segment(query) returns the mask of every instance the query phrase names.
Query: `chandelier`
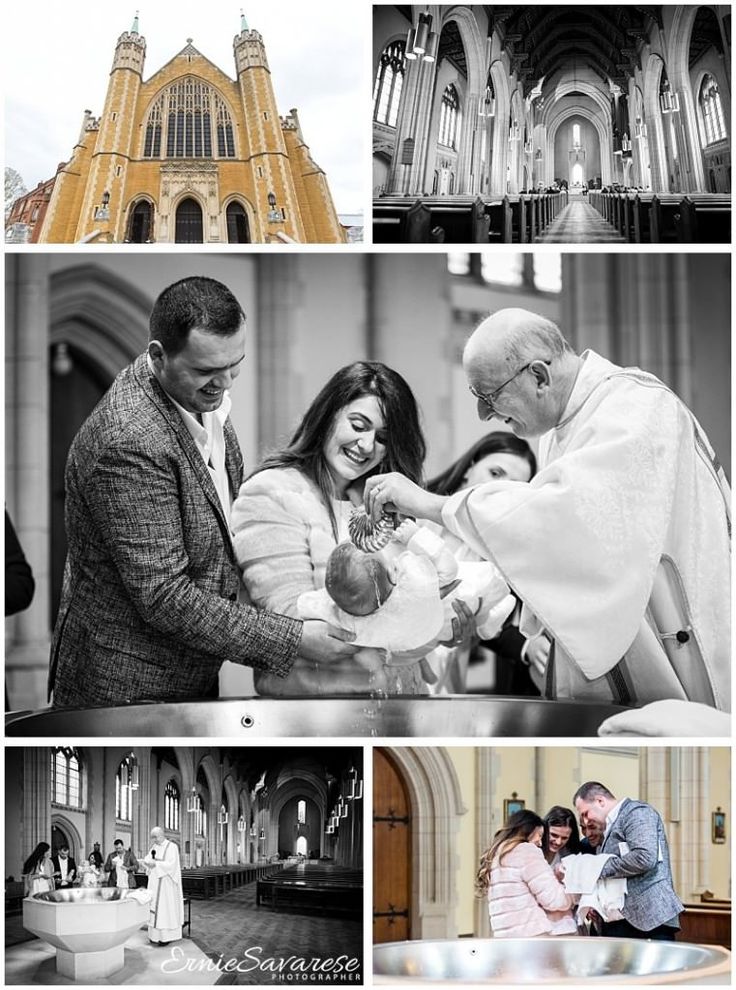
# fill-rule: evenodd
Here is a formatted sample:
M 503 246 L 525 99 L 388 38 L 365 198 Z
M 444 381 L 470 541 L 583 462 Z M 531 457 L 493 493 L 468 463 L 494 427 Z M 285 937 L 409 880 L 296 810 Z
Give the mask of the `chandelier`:
M 416 27 L 411 27 L 408 33 L 405 53 L 405 57 L 410 60 L 420 60 L 428 62 L 434 62 L 436 58 L 438 45 L 438 36 L 432 29 L 432 15 L 427 12 L 419 14 L 418 22 Z

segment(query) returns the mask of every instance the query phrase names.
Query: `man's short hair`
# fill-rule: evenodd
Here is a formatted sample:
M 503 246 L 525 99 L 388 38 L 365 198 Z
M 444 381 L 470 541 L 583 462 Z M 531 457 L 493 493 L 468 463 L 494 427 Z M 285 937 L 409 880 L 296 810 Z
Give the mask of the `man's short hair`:
M 63 844 L 59 847 L 59 851 L 66 851 L 68 852 L 70 848 L 68 844 Z
M 541 358 L 555 359 L 572 350 L 555 323 L 539 314 L 530 314 L 530 319 L 526 324 L 515 327 L 506 338 L 506 358 L 510 366 Z
M 124 842 L 122 839 L 118 838 L 116 839 L 115 839 L 113 844 L 114 846 L 119 845 L 123 845 L 124 847 Z
M 573 798 L 573 805 L 580 799 L 586 803 L 597 797 L 602 797 L 615 800 L 615 797 L 605 785 L 595 781 L 588 781 L 579 787 Z
M 190 276 L 174 283 L 163 290 L 154 303 L 149 322 L 149 340 L 158 340 L 168 355 L 175 356 L 186 346 L 190 332 L 195 329 L 230 337 L 237 332 L 245 321 L 245 314 L 231 290 L 217 280 L 202 276 Z

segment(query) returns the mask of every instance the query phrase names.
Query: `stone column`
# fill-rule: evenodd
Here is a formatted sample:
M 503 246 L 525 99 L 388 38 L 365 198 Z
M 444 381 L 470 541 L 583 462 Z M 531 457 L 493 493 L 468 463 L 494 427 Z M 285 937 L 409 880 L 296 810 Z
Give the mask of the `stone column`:
M 145 855 L 149 841 L 151 828 L 158 823 L 163 827 L 163 822 L 151 822 L 151 754 L 150 747 L 144 747 L 136 746 L 134 750 L 139 765 L 139 786 L 135 794 L 133 814 L 131 845 L 137 857 L 140 854 Z
M 5 671 L 11 707 L 15 709 L 39 708 L 45 703 L 50 637 L 50 522 L 49 391 L 48 347 L 49 337 L 49 289 L 48 256 L 35 255 L 8 255 L 7 260 L 8 278 L 6 300 L 6 504 L 35 580 L 35 594 L 30 607 L 7 621 Z
M 475 816 L 476 840 L 475 858 L 478 864 L 482 854 L 488 846 L 495 829 L 493 819 L 493 788 L 494 769 L 492 748 L 483 746 L 476 748 Z M 487 900 L 483 898 L 474 898 L 474 926 L 473 933 L 475 937 L 486 938 L 491 936 Z
M 27 857 L 40 841 L 51 843 L 51 749 L 43 747 L 25 747 L 23 755 L 23 814 L 22 818 L 23 838 L 23 856 Z

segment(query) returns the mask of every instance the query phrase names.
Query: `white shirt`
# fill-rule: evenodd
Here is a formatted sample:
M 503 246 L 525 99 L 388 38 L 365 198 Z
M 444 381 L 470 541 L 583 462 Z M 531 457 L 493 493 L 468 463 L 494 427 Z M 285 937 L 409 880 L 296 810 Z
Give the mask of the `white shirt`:
M 600 850 L 613 824 L 617 818 L 621 809 L 622 804 L 625 799 L 621 799 L 609 812 L 606 817 L 605 823 L 606 822 L 603 841 L 599 847 Z
M 167 392 L 168 396 L 176 408 L 194 441 L 208 469 L 220 501 L 226 520 L 230 525 L 231 496 L 228 476 L 225 465 L 226 449 L 224 434 L 224 425 L 232 407 L 229 392 L 225 391 L 220 407 L 214 411 L 199 414 L 201 420 L 194 414 L 185 409 Z M 152 362 L 148 355 L 148 366 L 150 371 L 155 374 Z

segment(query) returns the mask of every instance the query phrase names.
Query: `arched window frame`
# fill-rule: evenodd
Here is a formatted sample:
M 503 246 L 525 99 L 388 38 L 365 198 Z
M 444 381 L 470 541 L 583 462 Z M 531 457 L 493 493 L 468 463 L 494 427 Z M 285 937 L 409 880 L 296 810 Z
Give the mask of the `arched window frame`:
M 713 76 L 707 73 L 702 80 L 698 96 L 698 102 L 702 123 L 702 139 L 703 147 L 724 140 L 728 137 L 719 89 L 717 82 Z
M 180 823 L 181 795 L 178 786 L 173 778 L 167 782 L 164 792 L 164 828 L 170 831 L 179 831 Z
M 83 808 L 82 789 L 83 762 L 76 748 L 66 747 L 57 747 L 52 750 L 51 769 L 51 789 L 52 803 L 72 808 Z
M 194 76 L 186 76 L 171 83 L 156 99 L 149 111 L 143 131 L 143 158 L 236 158 L 233 118 L 225 101 L 213 86 Z
M 306 824 L 306 801 L 303 799 L 299 799 L 297 805 L 297 823 L 301 825 Z
M 405 60 L 405 42 L 401 40 L 396 40 L 387 45 L 383 51 L 380 58 L 374 86 L 374 108 L 373 117 L 376 122 L 392 127 L 396 126 L 400 101 L 404 82 Z
M 440 114 L 440 121 L 438 141 L 441 145 L 454 149 L 457 135 L 459 112 L 459 99 L 457 91 L 453 84 L 448 84 L 443 92 Z

